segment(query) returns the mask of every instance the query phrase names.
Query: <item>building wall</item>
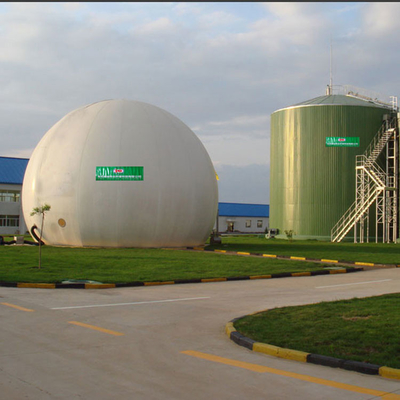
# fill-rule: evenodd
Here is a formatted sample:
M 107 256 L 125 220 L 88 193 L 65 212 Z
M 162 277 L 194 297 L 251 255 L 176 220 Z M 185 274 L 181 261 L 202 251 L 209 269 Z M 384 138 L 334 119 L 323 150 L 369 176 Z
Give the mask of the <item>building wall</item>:
M 24 234 L 27 230 L 24 219 L 22 211 L 22 206 L 20 194 L 22 189 L 22 185 L 8 184 L 0 184 L 0 235 L 7 235 Z M 15 192 L 19 192 L 19 196 L 15 196 L 14 198 L 10 195 L 9 191 Z
M 269 218 L 265 217 L 247 217 L 243 216 L 239 217 L 219 216 L 218 219 L 218 233 L 227 233 L 231 232 L 242 233 L 265 233 L 265 229 L 269 227 Z M 213 227 L 216 229 L 216 226 Z

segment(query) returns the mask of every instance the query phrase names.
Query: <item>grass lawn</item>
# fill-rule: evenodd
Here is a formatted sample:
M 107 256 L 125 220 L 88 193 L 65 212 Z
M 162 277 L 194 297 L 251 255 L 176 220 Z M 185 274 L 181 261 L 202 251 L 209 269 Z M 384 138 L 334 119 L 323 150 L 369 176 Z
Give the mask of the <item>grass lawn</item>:
M 301 272 L 321 269 L 325 265 L 308 262 L 237 256 L 211 253 L 190 252 L 175 250 L 151 249 L 142 249 L 68 248 L 42 246 L 42 269 L 38 271 L 38 246 L 0 246 L 0 281 L 11 282 L 59 282 L 72 279 L 91 280 L 102 282 L 123 283 L 137 281 L 164 281 L 182 279 L 192 279 L 262 275 L 286 272 Z M 251 236 L 237 236 L 235 237 L 223 237 L 221 245 L 208 246 L 213 249 L 305 257 L 321 259 L 329 259 L 381 263 L 400 264 L 400 244 L 367 243 L 363 244 L 308 241 L 292 241 L 273 239 L 268 240 L 263 237 Z M 12 240 L 11 236 L 5 240 Z
M 152 249 L 130 249 L 118 248 L 114 249 L 94 248 L 67 248 L 46 246 L 42 246 L 42 268 L 38 270 L 38 246 L 16 246 L 0 246 L 0 281 L 11 282 L 49 283 L 72 279 L 91 280 L 107 283 L 123 283 L 137 281 L 167 281 L 171 280 L 246 276 L 271 274 L 285 272 L 298 272 L 319 270 L 323 268 L 322 264 L 230 255 L 174 250 Z
M 350 360 L 366 362 L 394 368 L 400 368 L 400 342 L 399 338 L 400 316 L 400 293 L 366 298 L 321 303 L 303 306 L 276 308 L 237 320 L 234 324 L 236 330 L 245 336 L 257 341 L 295 350 Z
M 260 238 L 256 236 L 229 237 L 223 236 L 221 245 L 215 245 L 209 246 L 215 249 L 221 249 L 229 251 L 241 251 L 253 253 L 263 253 L 279 255 L 284 255 L 322 259 L 328 259 L 388 264 L 400 264 L 400 244 L 390 243 L 371 243 L 355 244 L 351 242 L 337 243 L 325 242 L 313 240 L 299 241 L 295 241 L 289 242 L 289 240 Z

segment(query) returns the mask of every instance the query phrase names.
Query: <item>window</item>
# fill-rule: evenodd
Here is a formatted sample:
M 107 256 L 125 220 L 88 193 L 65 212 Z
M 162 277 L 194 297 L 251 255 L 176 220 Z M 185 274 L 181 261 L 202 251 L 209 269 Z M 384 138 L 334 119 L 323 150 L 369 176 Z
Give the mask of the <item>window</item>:
M 0 202 L 20 202 L 20 191 L 5 190 L 1 190 L 0 193 Z
M 263 220 L 257 220 L 257 228 L 262 228 L 263 226 Z
M 245 228 L 250 228 L 251 226 L 251 220 L 246 220 L 245 226 L 247 227 Z
M 0 215 L 0 226 L 7 227 L 19 227 L 19 216 L 17 215 L 9 215 L 11 216 L 5 215 Z

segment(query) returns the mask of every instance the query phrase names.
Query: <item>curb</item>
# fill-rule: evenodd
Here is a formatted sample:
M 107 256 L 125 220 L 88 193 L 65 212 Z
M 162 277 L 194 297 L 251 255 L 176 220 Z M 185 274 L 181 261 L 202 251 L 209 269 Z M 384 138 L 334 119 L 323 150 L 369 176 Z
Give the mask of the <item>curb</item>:
M 302 257 L 296 256 L 278 255 L 258 253 L 242 252 L 237 252 L 218 249 L 213 249 L 202 247 L 188 247 L 182 250 L 200 251 L 220 253 L 228 255 L 254 256 L 272 258 L 290 260 L 296 261 L 317 262 L 337 264 L 362 266 L 373 267 L 383 267 L 400 268 L 400 264 L 385 264 L 353 261 L 326 259 L 321 259 Z
M 71 283 L 40 283 L 6 282 L 0 282 L 0 287 L 29 288 L 54 289 L 105 289 L 125 287 L 151 286 L 164 285 L 195 283 L 202 283 L 247 280 L 280 278 L 306 276 L 327 275 L 331 274 L 348 273 L 363 271 L 363 267 L 350 267 L 346 268 L 333 270 L 319 270 L 307 272 L 293 273 L 279 273 L 267 275 L 244 276 L 212 278 L 194 279 L 179 279 L 172 281 L 155 281 L 151 282 L 139 281 L 124 283 Z
M 385 378 L 400 380 L 400 369 L 398 369 L 362 362 L 340 359 L 332 357 L 309 353 L 301 351 L 293 350 L 255 341 L 239 333 L 234 327 L 234 322 L 241 318 L 236 318 L 226 324 L 225 331 L 229 338 L 237 344 L 251 350 L 273 356 L 295 361 L 311 363 L 313 364 L 338 368 L 370 375 L 378 375 Z

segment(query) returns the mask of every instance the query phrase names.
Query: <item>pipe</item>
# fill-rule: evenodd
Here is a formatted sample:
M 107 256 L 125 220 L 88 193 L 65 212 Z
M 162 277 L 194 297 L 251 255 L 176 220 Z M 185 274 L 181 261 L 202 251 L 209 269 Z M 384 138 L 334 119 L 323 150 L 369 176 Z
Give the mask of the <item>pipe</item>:
M 31 234 L 37 242 L 41 244 L 41 245 L 45 245 L 45 244 L 37 235 L 35 231 L 35 229 L 37 229 L 39 228 L 35 225 L 33 225 L 30 230 Z

